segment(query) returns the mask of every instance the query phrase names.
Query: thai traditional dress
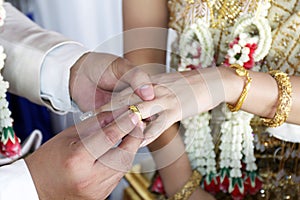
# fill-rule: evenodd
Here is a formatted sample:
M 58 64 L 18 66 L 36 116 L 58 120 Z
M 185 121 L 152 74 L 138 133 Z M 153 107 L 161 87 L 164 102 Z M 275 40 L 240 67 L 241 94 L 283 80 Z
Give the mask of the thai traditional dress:
M 291 75 L 298 75 L 300 71 L 300 0 L 249 0 L 245 1 L 239 0 L 216 0 L 212 1 L 200 0 L 169 0 L 170 21 L 168 26 L 177 32 L 177 37 L 172 46 L 172 57 L 171 66 L 181 71 L 224 65 L 238 64 L 249 70 L 261 71 L 280 70 Z M 251 196 L 255 199 L 300 199 L 300 168 L 298 164 L 300 157 L 300 127 L 293 125 L 285 124 L 278 128 L 266 129 L 260 122 L 259 118 L 243 111 L 230 112 L 225 104 L 218 107 L 208 112 L 183 120 L 182 123 L 185 129 L 184 140 L 189 157 L 193 168 L 198 170 L 204 177 L 201 185 L 208 191 L 223 199 L 225 194 L 230 194 L 235 200 Z

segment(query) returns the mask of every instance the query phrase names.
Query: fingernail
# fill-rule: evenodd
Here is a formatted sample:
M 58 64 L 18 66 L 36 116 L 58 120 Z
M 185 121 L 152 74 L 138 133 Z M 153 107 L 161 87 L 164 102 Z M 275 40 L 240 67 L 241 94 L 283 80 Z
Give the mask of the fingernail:
M 144 100 L 150 100 L 154 98 L 154 95 L 152 87 L 149 86 L 151 85 L 144 85 L 140 87 L 140 91 L 142 95 L 144 98 Z
M 134 125 L 137 125 L 140 120 L 139 121 L 139 116 L 137 114 L 133 113 L 132 112 L 129 116 L 131 120 Z
M 140 130 L 132 132 L 131 135 L 139 139 L 143 139 L 144 137 L 143 130 L 144 132 L 144 127 L 143 122 L 140 121 L 140 123 L 139 121 L 137 125 L 139 129 Z
M 147 145 L 148 141 L 144 139 L 142 143 L 141 142 L 140 147 L 145 147 Z
M 143 122 L 141 121 L 140 120 L 138 125 L 142 132 L 145 130 L 146 126 L 147 125 Z

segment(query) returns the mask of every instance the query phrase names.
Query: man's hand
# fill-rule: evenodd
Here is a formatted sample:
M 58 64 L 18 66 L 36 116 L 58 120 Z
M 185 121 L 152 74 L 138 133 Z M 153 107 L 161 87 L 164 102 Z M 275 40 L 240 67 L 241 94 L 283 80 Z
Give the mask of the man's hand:
M 82 111 L 90 111 L 95 109 L 110 101 L 113 92 L 117 92 L 129 86 L 130 86 L 141 99 L 146 100 L 152 100 L 154 97 L 154 91 L 149 76 L 143 71 L 131 65 L 127 60 L 110 54 L 98 53 L 87 53 L 78 60 L 71 69 L 70 82 L 70 93 L 72 98 L 77 104 Z
M 112 122 L 113 118 L 111 113 L 102 113 L 86 120 L 75 126 L 66 129 L 39 148 L 36 152 L 25 158 L 28 167 L 36 187 L 40 199 L 70 199 L 74 200 L 79 199 L 93 200 L 98 199 L 105 199 L 119 182 L 125 173 L 130 169 L 135 154 L 143 139 L 143 125 L 136 114 L 122 111 L 118 113 L 114 113 L 114 116 L 119 116 L 116 120 Z M 119 141 L 124 138 L 117 148 L 113 148 Z

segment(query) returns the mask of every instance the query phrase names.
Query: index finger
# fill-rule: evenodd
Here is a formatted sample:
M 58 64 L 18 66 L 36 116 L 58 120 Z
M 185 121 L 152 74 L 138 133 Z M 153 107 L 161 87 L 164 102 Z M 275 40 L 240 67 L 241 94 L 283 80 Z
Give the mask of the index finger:
M 90 134 L 89 136 L 82 138 L 82 142 L 87 151 L 96 159 L 98 158 L 105 153 L 110 149 L 116 145 L 121 139 L 129 133 L 136 127 L 139 122 L 139 116 L 136 114 L 129 111 L 128 111 L 119 117 L 114 121 L 105 127 L 97 130 Z
M 98 159 L 94 166 L 99 169 L 99 165 L 104 165 L 108 167 L 117 171 L 124 172 L 124 173 L 130 170 L 133 161 L 136 153 L 140 146 L 144 138 L 143 135 L 143 130 L 144 128 L 142 123 L 140 121 L 140 125 L 139 125 L 132 130 L 131 134 L 127 135 L 122 141 L 119 146 L 115 148 L 110 150 Z

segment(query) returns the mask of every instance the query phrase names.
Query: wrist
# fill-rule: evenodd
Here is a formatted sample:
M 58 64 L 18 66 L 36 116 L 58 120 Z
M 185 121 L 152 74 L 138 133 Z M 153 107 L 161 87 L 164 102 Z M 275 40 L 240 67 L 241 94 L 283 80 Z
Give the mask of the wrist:
M 197 200 L 201 199 L 210 200 L 215 200 L 215 198 L 209 193 L 204 190 L 199 186 L 193 193 L 190 197 L 189 200 Z
M 86 52 L 88 53 L 83 54 L 74 64 L 70 69 L 69 89 L 70 93 L 70 99 L 71 99 L 76 103 L 77 103 L 76 100 L 78 95 L 76 94 L 76 90 L 77 91 L 75 87 L 76 85 L 77 77 L 79 73 L 80 67 L 81 67 L 83 63 L 86 58 L 91 52 Z
M 203 111 L 207 111 L 217 106 L 221 103 L 225 101 L 225 97 L 227 90 L 228 89 L 225 89 L 223 81 L 225 80 L 222 74 L 223 73 L 224 73 L 222 68 L 220 71 L 219 67 L 213 67 L 209 68 L 206 68 L 198 70 L 196 76 L 191 78 L 190 82 L 192 86 L 195 85 L 193 88 L 196 95 L 196 99 L 198 104 L 198 108 L 201 110 L 196 110 L 194 109 L 195 114 L 202 113 Z
M 225 93 L 225 103 L 227 103 L 233 105 L 237 102 L 243 90 L 245 80 L 237 75 L 236 74 L 235 70 L 229 67 L 221 66 L 217 68 L 219 68 L 222 79 L 224 89 Z

